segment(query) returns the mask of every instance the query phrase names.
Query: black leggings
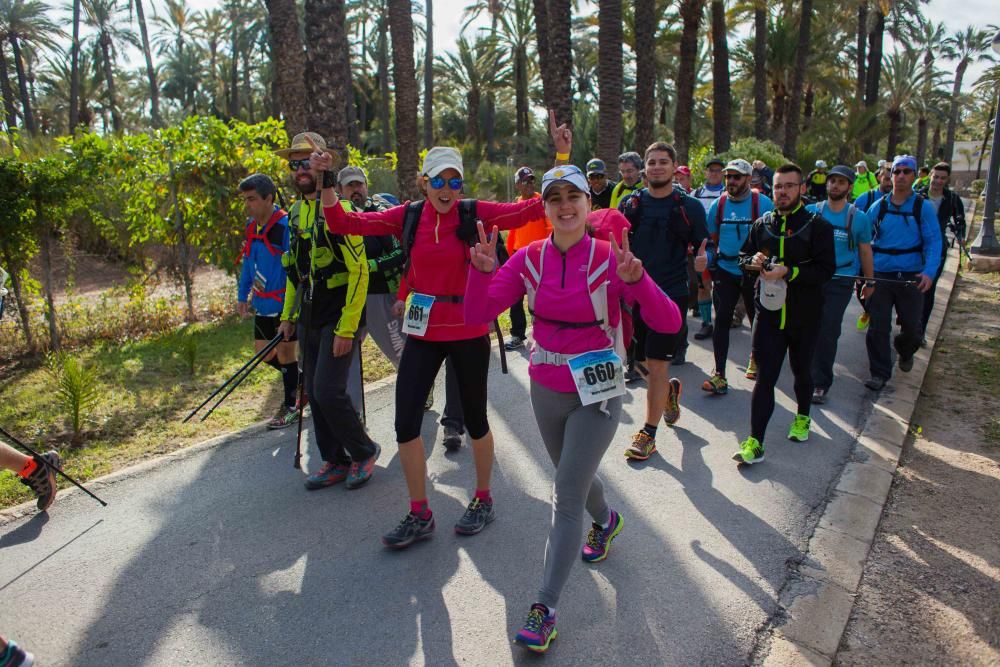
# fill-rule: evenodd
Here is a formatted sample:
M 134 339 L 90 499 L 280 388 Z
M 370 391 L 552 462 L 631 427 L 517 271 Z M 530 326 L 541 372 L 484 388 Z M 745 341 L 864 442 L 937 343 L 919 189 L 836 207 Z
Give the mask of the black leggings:
M 754 320 L 754 280 L 746 276 L 736 276 L 720 268 L 713 273 L 713 297 L 715 309 L 716 325 L 713 332 L 713 346 L 715 361 L 715 371 L 726 377 L 726 365 L 730 341 L 730 326 L 737 303 L 742 298 L 752 328 Z
M 798 414 L 809 416 L 814 386 L 811 373 L 812 360 L 819 332 L 818 321 L 798 323 L 793 328 L 779 329 L 778 325 L 780 314 L 768 312 L 765 316 L 758 312 L 752 342 L 753 356 L 758 368 L 758 376 L 752 393 L 751 410 L 751 435 L 762 443 L 775 403 L 775 389 L 787 351 L 794 380 L 794 392 L 796 397 Z
M 473 439 L 480 439 L 490 431 L 487 416 L 487 384 L 490 356 L 489 336 L 453 341 L 425 341 L 409 335 L 405 343 L 396 380 L 396 407 L 395 426 L 397 442 L 402 443 L 415 439 L 420 435 L 426 398 L 446 357 L 451 359 L 458 382 L 466 429 Z

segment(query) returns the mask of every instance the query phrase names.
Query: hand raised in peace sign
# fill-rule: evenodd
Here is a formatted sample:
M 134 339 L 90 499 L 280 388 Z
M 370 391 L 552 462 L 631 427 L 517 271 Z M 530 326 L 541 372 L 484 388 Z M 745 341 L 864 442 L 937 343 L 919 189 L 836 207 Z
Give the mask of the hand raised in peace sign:
M 484 273 L 490 273 L 495 269 L 497 262 L 496 246 L 499 235 L 497 226 L 493 227 L 490 238 L 487 238 L 482 221 L 478 221 L 477 224 L 479 240 L 474 247 L 470 248 L 471 263 L 478 270 Z
M 644 270 L 642 263 L 631 251 L 628 236 L 628 230 L 622 230 L 622 243 L 620 247 L 613 233 L 610 238 L 612 250 L 616 260 L 617 268 L 617 274 L 626 284 L 633 284 L 637 282 L 642 278 Z

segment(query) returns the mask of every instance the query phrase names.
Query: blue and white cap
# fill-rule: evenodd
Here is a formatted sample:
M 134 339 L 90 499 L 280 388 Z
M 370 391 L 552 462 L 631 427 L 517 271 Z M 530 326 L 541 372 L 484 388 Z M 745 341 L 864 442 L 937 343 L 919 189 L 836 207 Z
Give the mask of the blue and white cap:
M 915 157 L 910 155 L 898 155 L 893 158 L 892 167 L 894 171 L 898 167 L 908 168 L 916 172 L 917 170 L 917 162 Z
M 574 165 L 561 165 L 547 171 L 542 178 L 541 193 L 543 200 L 547 193 L 552 186 L 563 183 L 568 183 L 582 192 L 589 193 L 589 185 L 586 178 L 580 169 Z

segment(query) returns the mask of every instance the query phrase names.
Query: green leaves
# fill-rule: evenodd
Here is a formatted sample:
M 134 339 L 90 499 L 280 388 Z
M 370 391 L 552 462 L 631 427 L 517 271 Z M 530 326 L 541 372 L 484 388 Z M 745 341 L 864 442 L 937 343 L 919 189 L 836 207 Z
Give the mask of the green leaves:
M 53 383 L 54 394 L 65 415 L 71 423 L 73 444 L 80 445 L 83 438 L 83 421 L 97 403 L 100 397 L 98 380 L 96 370 L 83 365 L 77 358 L 64 354 L 50 354 L 46 361 L 46 370 Z

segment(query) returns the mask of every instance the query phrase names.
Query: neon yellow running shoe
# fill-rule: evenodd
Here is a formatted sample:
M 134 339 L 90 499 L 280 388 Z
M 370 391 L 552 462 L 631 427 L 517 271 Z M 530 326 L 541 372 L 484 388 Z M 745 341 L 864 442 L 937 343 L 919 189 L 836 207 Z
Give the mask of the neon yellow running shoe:
M 758 373 L 758 368 L 755 359 L 751 356 L 749 360 L 747 365 L 747 369 L 745 375 L 746 379 L 756 381 Z
M 863 312 L 858 318 L 856 323 L 856 327 L 858 332 L 865 332 L 868 328 L 870 320 L 870 316 L 867 312 Z
M 749 436 L 740 444 L 740 450 L 735 453 L 732 458 L 739 463 L 752 464 L 763 461 L 764 457 L 764 447 L 756 438 Z
M 790 426 L 787 439 L 798 442 L 804 442 L 808 440 L 809 430 L 811 423 L 811 417 L 804 415 L 796 414 L 793 422 Z

